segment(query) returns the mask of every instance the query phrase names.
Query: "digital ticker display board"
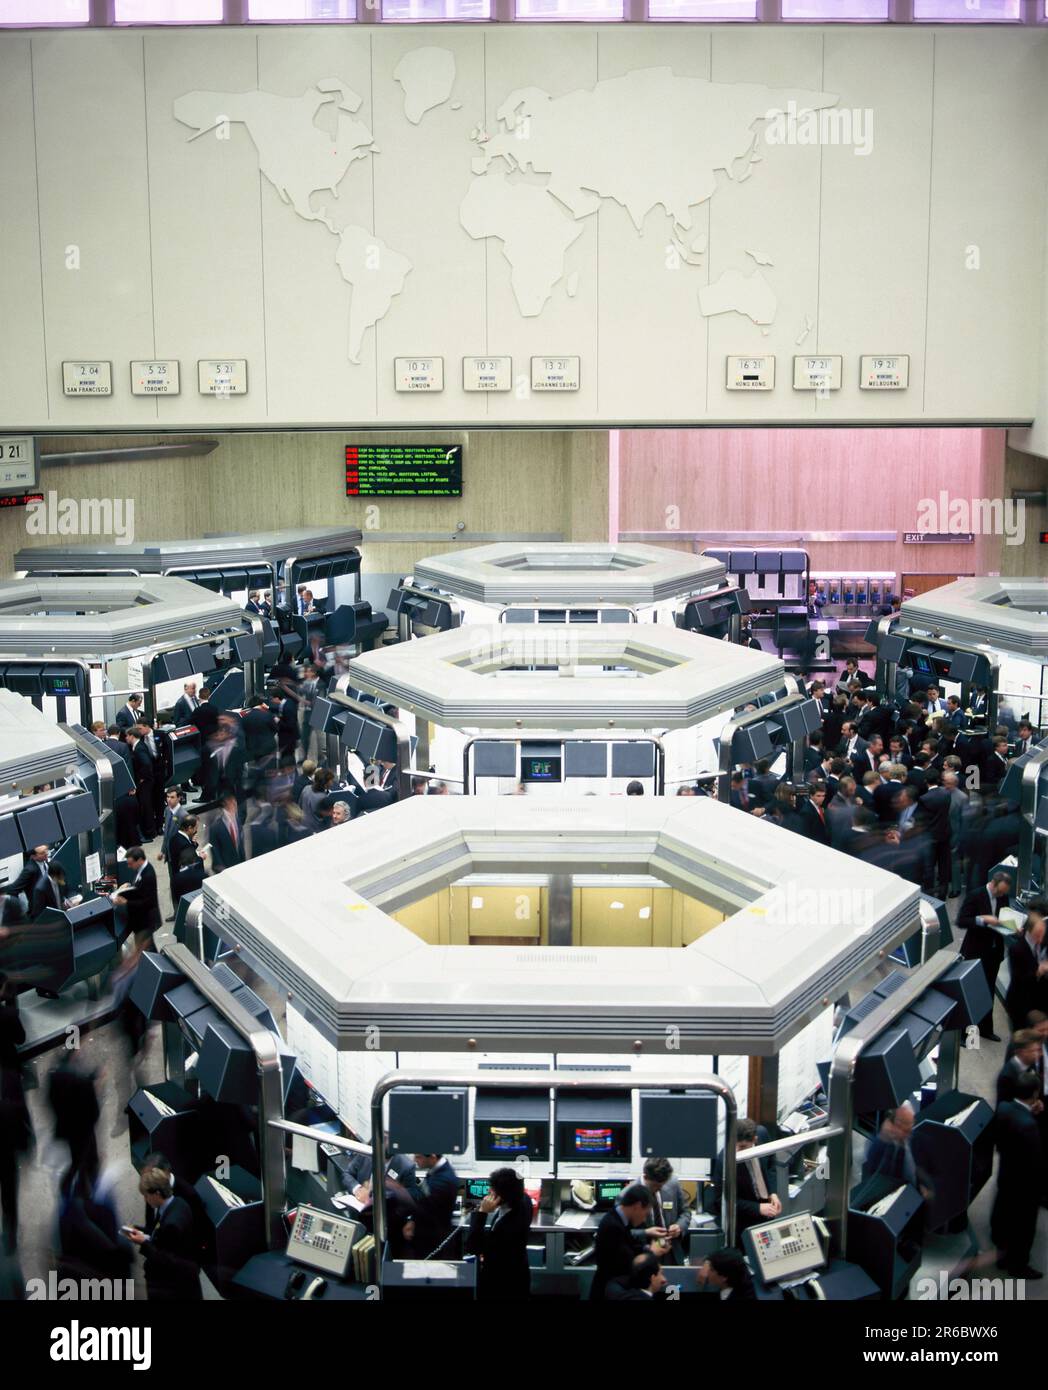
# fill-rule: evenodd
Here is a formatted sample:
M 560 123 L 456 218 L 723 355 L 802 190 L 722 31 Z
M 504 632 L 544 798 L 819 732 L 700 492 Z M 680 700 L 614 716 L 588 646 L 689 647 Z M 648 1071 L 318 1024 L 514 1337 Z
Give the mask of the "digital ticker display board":
M 424 444 L 373 444 L 345 446 L 346 495 L 352 497 L 460 497 L 462 493 L 462 445 Z

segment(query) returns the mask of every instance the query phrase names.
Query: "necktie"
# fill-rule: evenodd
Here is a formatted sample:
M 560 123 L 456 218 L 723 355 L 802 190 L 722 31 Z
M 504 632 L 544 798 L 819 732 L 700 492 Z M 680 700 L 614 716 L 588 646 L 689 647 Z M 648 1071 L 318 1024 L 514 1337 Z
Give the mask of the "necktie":
M 758 1159 L 750 1159 L 748 1163 L 754 1191 L 759 1200 L 763 1201 L 767 1199 L 769 1195 L 765 1179 Z
M 238 847 L 238 841 L 239 837 L 238 832 L 238 826 L 235 818 L 227 818 L 234 848 Z

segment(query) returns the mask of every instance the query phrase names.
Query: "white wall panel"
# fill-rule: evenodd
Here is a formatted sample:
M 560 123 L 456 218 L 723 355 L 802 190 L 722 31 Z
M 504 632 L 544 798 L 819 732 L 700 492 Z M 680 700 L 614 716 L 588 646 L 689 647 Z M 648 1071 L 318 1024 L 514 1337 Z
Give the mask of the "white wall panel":
M 341 238 L 322 221 L 309 223 L 284 201 L 268 178 L 261 188 L 269 407 L 273 419 L 305 418 L 320 423 L 374 418 L 376 403 L 375 332 L 364 334 L 356 363 L 350 361 L 348 347 L 352 290 L 337 268 Z M 325 30 L 303 26 L 297 29 L 263 30 L 258 35 L 260 89 L 287 97 L 303 96 L 318 79 L 335 79 L 345 84 L 348 105 L 361 98 L 357 111 L 342 113 L 351 152 L 369 147 L 352 143 L 364 136 L 354 126 L 360 122 L 373 136 L 370 35 L 350 27 Z M 353 158 L 335 194 L 315 193 L 311 204 L 337 229 L 354 225 L 373 231 L 372 160 L 365 155 Z M 334 101 L 315 120 L 331 138 L 332 160 L 338 160 L 337 114 Z
M 819 146 L 792 144 L 769 145 L 759 139 L 757 169 L 744 182 L 719 175 L 720 189 L 711 204 L 709 270 L 711 282 L 728 269 L 762 274 L 776 294 L 777 308 L 773 322 L 764 329 L 737 312 L 708 317 L 708 414 L 728 420 L 810 419 L 815 408 L 812 394 L 792 391 L 792 354 L 805 317 L 815 322 L 818 306 L 818 225 L 821 182 Z M 762 83 L 773 89 L 800 89 L 812 93 L 823 93 L 823 32 L 811 29 L 744 31 L 728 27 L 713 34 L 712 78 L 715 83 Z M 726 355 L 767 354 L 776 354 L 776 390 L 751 394 L 726 390 Z M 771 263 L 766 267 L 757 264 L 747 251 L 761 251 Z
M 1023 421 L 1032 418 L 1045 369 L 1034 312 L 1042 297 L 1048 114 L 1048 32 L 797 26 L 381 26 L 42 33 L 9 38 L 0 59 L 6 120 L 0 172 L 10 190 L 0 277 L 9 323 L 0 396 L 0 425 L 74 429 L 169 427 L 684 422 Z M 752 163 L 746 151 L 764 116 L 739 84 L 836 96 L 836 109 L 872 114 L 873 151 L 862 157 L 848 145 L 756 142 Z M 529 382 L 531 356 L 579 355 L 581 391 L 464 393 L 460 359 L 471 354 L 512 355 L 515 381 Z M 698 291 L 728 272 L 762 276 L 775 294 L 775 313 L 763 327 L 739 310 L 703 316 Z M 454 82 L 416 122 L 407 112 L 397 64 L 427 46 L 453 55 Z M 109 358 L 115 366 L 112 400 L 64 400 L 58 366 L 67 357 Z M 845 386 L 825 401 L 791 389 L 794 353 L 842 353 Z M 128 362 L 152 355 L 181 360 L 182 395 L 157 401 L 130 397 Z M 226 355 L 248 359 L 248 394 L 223 400 L 198 395 L 196 359 Z M 900 394 L 858 391 L 860 353 L 909 352 L 912 385 Z M 727 392 L 724 357 L 731 353 L 775 353 L 778 384 L 766 395 Z M 418 353 L 444 357 L 445 391 L 410 396 L 393 390 L 393 357 Z M 535 113 L 532 148 L 499 125 L 496 111 L 517 90 Z M 362 127 L 372 135 L 374 153 L 345 161 Z M 709 106 L 690 78 L 723 87 L 723 101 Z M 674 221 L 692 262 L 673 267 Z M 65 270 L 67 245 L 80 246 L 81 270 Z M 350 325 L 363 318 L 356 356 L 350 361 Z M 965 269 L 967 246 L 979 246 L 980 270 Z M 709 175 L 727 147 L 732 171 Z M 43 322 L 36 241 L 43 246 Z M 335 112 L 340 84 L 351 110 Z M 330 172 L 338 195 L 318 186 Z M 42 223 L 37 236 L 35 169 Z M 501 144 L 508 158 L 483 159 Z
M 129 425 L 146 428 L 157 422 L 156 401 L 130 397 L 129 361 L 154 353 L 142 36 L 131 32 L 112 34 L 50 34 L 32 37 L 35 120 L 41 227 L 50 419 L 57 426 L 95 428 Z M 62 391 L 62 360 L 111 360 L 113 393 L 110 397 L 66 398 Z
M 29 37 L 6 35 L 0 49 L 0 187 L 3 205 L 0 265 L 0 303 L 3 307 L 4 330 L 0 335 L 0 419 L 15 428 L 30 421 L 47 418 L 49 384 L 46 377 L 35 150 L 31 135 L 33 128 L 32 74 L 29 58 Z M 8 138 L 15 132 L 30 132 L 30 138 Z
M 1045 215 L 1046 86 L 1043 42 L 1002 45 L 991 54 L 958 40 L 964 36 L 940 29 L 935 36 L 935 80 L 925 410 L 932 417 L 948 418 L 986 403 L 1005 423 L 1029 417 L 1038 378 L 1040 259 Z M 979 269 L 967 269 L 968 248 L 978 248 Z
M 512 354 L 515 381 L 524 380 L 524 393 L 492 394 L 487 408 L 490 421 L 565 422 L 596 418 L 599 323 L 598 212 L 579 221 L 583 231 L 565 252 L 565 277 L 553 286 L 552 296 L 538 316 L 522 316 L 511 285 L 510 267 L 499 239 L 487 239 L 487 333 L 492 353 Z M 523 25 L 513 30 L 494 28 L 485 32 L 486 113 L 485 132 L 494 136 L 499 130 L 496 112 L 514 90 L 535 86 L 555 99 L 595 83 L 598 71 L 598 30 L 586 25 L 563 27 L 555 44 L 543 28 Z M 530 389 L 530 358 L 549 354 L 581 357 L 579 392 L 526 394 Z M 517 178 L 540 189 L 546 184 L 546 178 L 530 173 Z M 577 275 L 576 296 L 567 295 L 567 279 Z M 526 149 L 529 141 L 513 142 Z
M 837 419 L 842 411 L 872 420 L 911 418 L 923 395 L 925 326 L 927 307 L 928 218 L 930 190 L 933 34 L 917 27 L 900 33 L 873 31 L 861 48 L 834 31 L 825 38 L 825 82 L 831 90 L 844 93 L 847 106 L 863 114 L 853 126 L 868 142 L 869 154 L 856 153 L 865 143 L 823 147 L 822 162 L 819 310 L 816 329 L 796 352 L 841 354 L 844 358 L 841 391 L 815 403 L 816 418 Z M 880 353 L 910 355 L 910 386 L 905 392 L 859 390 L 860 356 Z
M 375 330 L 378 356 L 377 395 L 379 416 L 405 423 L 461 419 L 467 411 L 483 408 L 485 398 L 464 396 L 461 387 L 461 357 L 484 352 L 484 242 L 471 239 L 460 224 L 460 205 L 470 181 L 470 160 L 474 150 L 468 134 L 481 117 L 483 98 L 483 31 L 464 27 L 429 30 L 422 35 L 409 26 L 373 36 L 374 131 L 379 154 L 374 157 L 375 229 L 385 243 L 412 262 L 403 290 Z M 413 123 L 405 115 L 405 93 L 392 75 L 406 52 L 426 45 L 453 53 L 456 74 L 449 98 Z M 444 389 L 442 393 L 398 394 L 394 388 L 394 358 L 419 354 L 444 357 Z
M 259 34 L 246 30 L 191 30 L 181 33 L 151 32 L 145 35 L 157 355 L 181 360 L 181 395 L 160 401 L 160 420 L 164 425 L 220 428 L 268 420 L 265 336 L 265 297 L 262 273 L 261 214 L 264 181 L 256 150 L 242 122 L 236 121 L 194 138 L 194 130 L 174 118 L 174 101 L 193 92 L 235 94 L 257 90 Z M 248 392 L 244 396 L 204 397 L 198 393 L 197 361 L 225 356 L 248 360 Z M 200 102 L 201 121 L 215 122 L 233 113 L 230 101 Z

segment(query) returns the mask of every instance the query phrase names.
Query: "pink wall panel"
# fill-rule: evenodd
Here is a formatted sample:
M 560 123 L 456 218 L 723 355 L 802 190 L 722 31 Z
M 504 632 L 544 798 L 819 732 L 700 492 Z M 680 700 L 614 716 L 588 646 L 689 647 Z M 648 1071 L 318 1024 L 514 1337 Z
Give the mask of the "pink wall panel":
M 644 531 L 825 531 L 894 531 L 895 542 L 798 542 L 811 553 L 812 569 L 922 573 L 986 573 L 1000 570 L 1003 537 L 977 535 L 974 544 L 904 545 L 901 534 L 919 529 L 920 501 L 947 493 L 950 500 L 1002 497 L 1005 445 L 1003 430 L 926 428 L 866 429 L 756 429 L 621 431 L 619 439 L 619 527 L 622 533 Z M 950 530 L 947 516 L 933 529 Z

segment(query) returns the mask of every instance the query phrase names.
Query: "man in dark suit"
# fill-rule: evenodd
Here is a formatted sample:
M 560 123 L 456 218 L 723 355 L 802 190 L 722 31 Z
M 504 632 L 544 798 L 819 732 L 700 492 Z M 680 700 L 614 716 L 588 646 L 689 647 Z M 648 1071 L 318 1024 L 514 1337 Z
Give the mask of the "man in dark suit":
M 991 1237 L 998 1250 L 998 1265 L 1012 1276 L 1032 1281 L 1042 1278 L 1042 1272 L 1030 1267 L 1029 1260 L 1042 1193 L 1044 1157 L 1039 1126 L 1034 1111 L 1039 1101 L 1039 1080 L 1029 1071 L 1015 1082 L 1014 1099 L 1003 1102 L 997 1109 L 995 1133 L 999 1157 L 996 1195 L 991 1215 Z
M 128 732 L 127 740 L 132 756 L 132 770 L 135 781 L 140 822 L 144 838 L 148 841 L 156 837 L 157 831 L 155 812 L 155 795 L 157 776 L 156 761 L 145 739 L 138 734 L 141 726 L 137 725 Z
M 174 1194 L 171 1187 L 171 1174 L 160 1168 L 143 1168 L 138 1189 L 156 1215 L 150 1234 L 137 1230 L 126 1230 L 127 1237 L 138 1247 L 144 1259 L 147 1294 L 150 1301 L 197 1301 L 201 1300 L 199 1249 L 192 1210 L 186 1201 Z
M 420 1191 L 415 1195 L 413 1215 L 404 1227 L 404 1238 L 410 1243 L 416 1258 L 426 1259 L 447 1241 L 452 1231 L 452 1219 L 459 1183 L 458 1177 L 447 1158 L 437 1154 L 414 1154 L 415 1165 L 420 1177 Z M 449 1248 L 445 1245 L 443 1253 L 447 1256 Z
M 782 1215 L 782 1205 L 778 1195 L 770 1192 L 769 1176 L 766 1160 L 755 1158 L 737 1162 L 736 1207 L 736 1244 L 742 1249 L 741 1237 L 744 1230 Z M 706 1200 L 709 1214 L 720 1217 L 724 1172 L 724 1155 L 719 1153 L 714 1160 L 711 1176 L 712 1185 Z M 760 1137 L 756 1123 L 744 1116 L 737 1123 L 736 1145 L 739 1155 L 754 1147 Z
M 908 769 L 912 765 L 913 759 L 907 740 L 899 735 L 893 735 L 889 742 L 889 759 L 894 764 L 901 764 Z
M 210 795 L 214 796 L 216 788 L 220 794 L 223 787 L 232 788 L 239 800 L 241 792 L 245 762 L 244 753 L 231 726 L 220 723 L 210 741 L 210 753 L 207 764 L 207 784 Z
M 1048 961 L 1044 953 L 1048 901 L 1039 897 L 1026 905 L 1027 918 L 1019 935 L 1007 944 L 1009 967 L 1009 984 L 1004 1003 L 1014 1030 L 1023 1027 L 1030 1012 L 1040 1007 L 1048 998 Z
M 240 820 L 236 794 L 227 786 L 220 794 L 220 811 L 210 825 L 210 842 L 212 858 L 212 873 L 216 874 L 245 861 L 243 830 Z
M 957 921 L 957 929 L 965 932 L 960 952 L 964 959 L 980 959 L 990 989 L 991 1009 L 980 1023 L 980 1036 L 995 1042 L 1001 1040 L 993 1031 L 993 1001 L 996 978 L 1004 955 L 1004 940 L 994 928 L 1000 925 L 998 912 L 1008 904 L 1013 882 L 1007 873 L 999 870 L 985 886 L 977 889 L 967 895 L 962 902 Z
M 842 725 L 838 752 L 854 766 L 866 751 L 867 741 L 860 736 L 854 722 L 849 718 Z M 871 769 L 868 762 L 863 761 L 860 774 L 855 780 L 860 780 L 861 773 Z
M 928 790 L 919 800 L 915 817 L 916 829 L 929 835 L 934 865 L 933 893 L 944 901 L 948 896 L 952 871 L 951 844 L 951 814 L 953 807 L 953 799 L 950 791 L 939 784 L 939 773 L 930 774 L 930 785 Z
M 202 746 L 214 732 L 218 722 L 219 710 L 210 703 L 211 688 L 206 685 L 200 689 L 199 702 L 193 710 L 189 722 L 198 729 L 201 735 Z
M 1009 1047 L 1009 1055 L 996 1080 L 996 1105 L 1014 1099 L 1017 1081 L 1028 1072 L 1033 1072 L 1043 1084 L 1042 1074 L 1044 1061 L 1042 1040 L 1035 1029 L 1018 1029 L 1013 1035 Z
M 966 719 L 959 697 L 952 695 L 947 698 L 945 717 L 947 723 L 954 727 L 959 728 L 963 727 Z
M 107 747 L 113 755 L 122 758 L 130 768 L 132 764 L 131 751 L 124 739 L 120 737 L 121 732 L 120 725 L 114 724 L 108 728 L 104 741 Z
M 134 727 L 139 721 L 143 712 L 143 700 L 141 694 L 132 694 L 125 705 L 116 712 L 115 723 L 120 729 L 126 731 Z
M 181 727 L 192 724 L 192 716 L 200 702 L 197 696 L 197 685 L 195 681 L 185 682 L 183 689 L 183 694 L 176 703 L 173 710 L 173 721 L 176 726 Z
M 1009 766 L 1007 737 L 997 737 L 993 739 L 992 750 L 983 765 L 982 782 L 982 790 L 985 795 L 992 795 L 996 794 Z
M 883 751 L 883 740 L 879 734 L 873 734 L 862 751 L 851 759 L 852 763 L 853 774 L 858 782 L 869 771 L 879 772 L 879 764 Z
M 589 1300 L 602 1301 L 610 1281 L 628 1276 L 637 1253 L 635 1232 L 649 1225 L 652 1205 L 651 1192 L 640 1183 L 628 1186 L 620 1195 L 615 1207 L 603 1216 L 597 1228 L 595 1244 L 596 1269 L 590 1289 Z M 656 1256 L 666 1248 L 656 1243 L 650 1252 Z
M 746 778 L 741 771 L 736 771 L 731 774 L 730 782 L 729 801 L 733 808 L 748 812 L 757 804 L 751 797 Z
M 885 770 L 890 774 L 885 778 L 883 772 L 881 782 L 872 792 L 872 808 L 880 823 L 887 825 L 896 825 L 901 808 L 898 803 L 904 782 L 899 770 L 903 764 L 888 764 Z
M 253 706 L 243 717 L 242 722 L 245 739 L 245 753 L 247 760 L 263 768 L 275 758 L 277 742 L 276 734 L 277 722 L 268 697 L 261 694 L 255 701 Z
M 126 864 L 131 876 L 128 883 L 112 896 L 113 905 L 125 908 L 127 923 L 135 938 L 136 943 L 145 943 L 148 950 L 152 948 L 152 936 L 161 924 L 156 874 L 152 865 L 148 863 L 144 850 L 139 846 L 134 846 L 126 851 Z
M 865 690 L 860 698 L 860 709 L 856 726 L 860 735 L 868 740 L 877 734 L 883 740 L 890 737 L 892 725 L 892 711 L 890 706 L 879 704 L 875 691 Z
M 656 1256 L 649 1251 L 634 1256 L 629 1273 L 610 1280 L 606 1286 L 604 1297 L 606 1301 L 663 1301 L 666 1297 L 667 1279 Z
M 281 756 L 294 756 L 299 740 L 299 701 L 285 685 L 278 709 L 278 731 L 279 749 Z
M 48 906 L 61 907 L 61 897 L 48 871 L 49 857 L 49 846 L 41 845 L 34 848 L 20 873 L 5 890 L 9 894 L 24 894 L 28 905 L 29 920 L 33 920 Z
M 1029 751 L 1036 743 L 1033 727 L 1029 721 L 1021 720 L 1018 726 L 1013 749 L 1013 757 L 1019 757 Z
M 799 802 L 803 832 L 807 837 L 821 844 L 829 846 L 831 842 L 830 829 L 826 809 L 828 794 L 826 784 L 817 781 L 812 786 L 808 797 Z
M 171 1161 L 162 1153 L 157 1151 L 147 1155 L 142 1165 L 143 1169 L 156 1168 L 168 1174 L 171 1192 L 187 1204 L 193 1215 L 195 1233 L 200 1247 L 205 1242 L 209 1226 L 204 1203 L 194 1186 L 173 1172 Z M 156 1225 L 158 1209 L 147 1202 L 145 1210 L 145 1219 L 144 1230 L 147 1235 L 151 1234 Z
M 918 1170 L 910 1146 L 915 1117 L 914 1111 L 907 1103 L 896 1108 L 885 1111 L 879 1131 L 867 1143 L 861 1171 L 862 1182 L 866 1183 L 876 1177 L 896 1186 L 906 1183 L 919 1186 Z

